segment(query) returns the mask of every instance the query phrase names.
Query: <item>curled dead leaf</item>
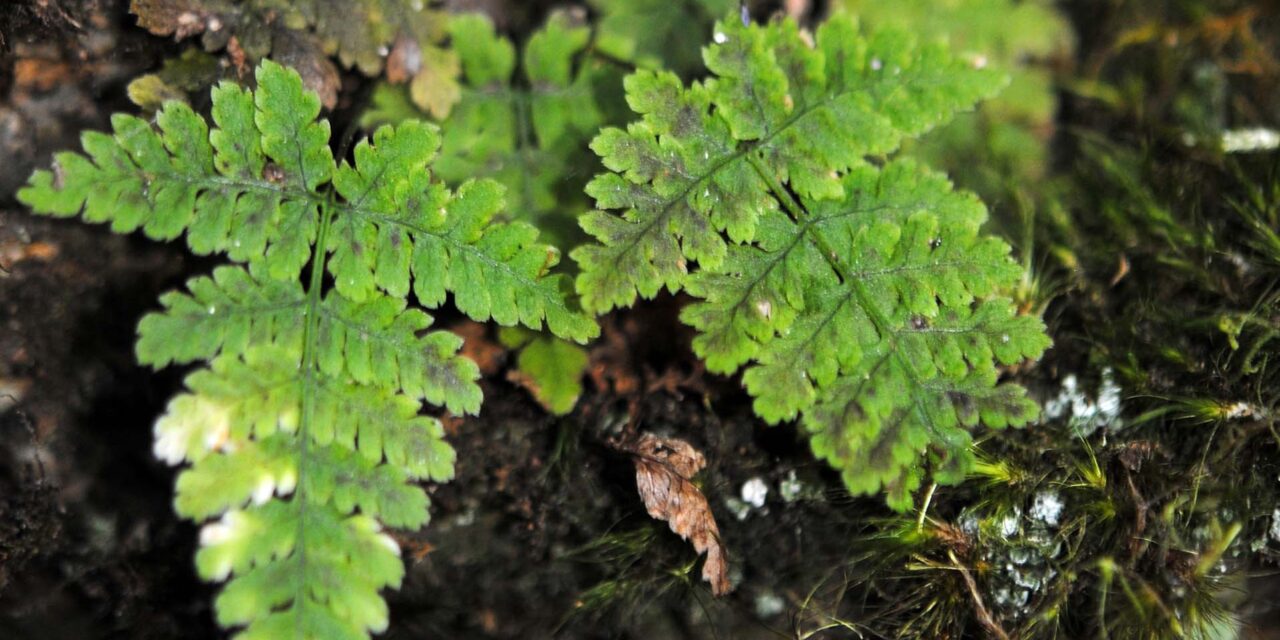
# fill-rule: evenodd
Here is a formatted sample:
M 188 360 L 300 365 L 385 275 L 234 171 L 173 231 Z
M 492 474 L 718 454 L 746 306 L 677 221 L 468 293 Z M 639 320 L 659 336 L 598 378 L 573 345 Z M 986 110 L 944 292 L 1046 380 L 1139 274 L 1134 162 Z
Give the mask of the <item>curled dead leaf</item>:
M 668 523 L 672 531 L 691 542 L 698 553 L 707 553 L 701 576 L 710 584 L 713 595 L 726 595 L 731 589 L 727 572 L 727 564 L 717 525 L 706 498 L 691 481 L 692 477 L 705 466 L 705 457 L 690 444 L 682 440 L 645 434 L 625 448 L 634 455 L 637 488 L 650 516 Z

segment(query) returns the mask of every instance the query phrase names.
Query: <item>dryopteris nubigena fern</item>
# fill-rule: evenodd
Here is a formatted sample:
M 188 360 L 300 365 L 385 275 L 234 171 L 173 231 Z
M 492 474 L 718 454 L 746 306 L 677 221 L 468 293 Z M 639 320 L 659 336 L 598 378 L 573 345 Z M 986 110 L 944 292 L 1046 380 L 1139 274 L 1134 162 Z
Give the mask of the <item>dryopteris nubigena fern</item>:
M 213 128 L 182 102 L 169 102 L 157 116 L 158 127 L 128 114 L 113 117 L 114 135 L 88 131 L 82 138 L 86 155 L 59 153 L 52 171 L 37 171 L 18 197 L 36 212 L 109 223 L 119 233 L 140 229 L 151 238 L 172 239 L 184 233 L 195 253 L 224 252 L 241 266 L 224 266 L 161 298 L 164 309 L 141 320 L 137 352 L 140 361 L 153 366 L 206 361 L 156 424 L 155 453 L 170 464 L 190 463 L 177 480 L 176 510 L 204 525 L 196 564 L 204 579 L 229 582 L 216 601 L 219 623 L 243 627 L 243 638 L 363 638 L 386 627 L 388 614 L 379 589 L 397 586 L 404 572 L 396 544 L 380 527 L 417 528 L 428 520 L 428 496 L 413 481 L 451 479 L 455 457 L 436 418 L 418 415 L 422 400 L 457 413 L 476 413 L 481 403 L 477 366 L 457 353 L 461 340 L 447 331 L 426 332 L 432 319 L 407 303 L 410 289 L 423 307 L 438 307 L 452 293 L 454 306 L 474 319 L 547 328 L 558 336 L 584 342 L 598 331 L 591 319 L 567 305 L 559 278 L 547 274 L 559 257 L 527 224 L 492 222 L 503 203 L 502 187 L 488 180 L 464 183 L 454 192 L 430 179 L 429 166 L 440 144 L 435 127 L 414 121 L 380 129 L 354 149 L 355 165 L 334 162 L 318 97 L 305 91 L 296 72 L 266 61 L 257 69 L 255 92 L 226 82 L 213 90 Z
M 443 143 L 433 170 L 447 185 L 478 177 L 491 177 L 506 186 L 512 216 L 535 225 L 550 243 L 566 247 L 583 239 L 575 221 L 591 204 L 582 189 L 599 164 L 587 145 L 603 121 L 603 110 L 596 102 L 595 85 L 608 79 L 608 86 L 620 91 L 621 75 L 590 56 L 592 31 L 569 11 L 553 11 L 544 24 L 520 46 L 498 34 L 492 21 L 482 13 L 452 16 L 449 29 L 464 77 L 460 99 L 447 117 L 438 120 Z M 581 379 L 587 362 L 585 349 L 546 335 L 513 328 L 501 332 L 502 343 L 520 351 L 512 375 L 525 384 L 544 407 L 553 414 L 569 413 L 582 391 Z M 373 106 L 361 115 L 361 125 L 397 123 L 407 119 L 429 117 L 414 107 L 405 88 L 382 83 L 372 95 Z
M 977 197 L 953 191 L 947 179 L 904 159 L 885 159 L 904 139 L 920 134 L 1002 87 L 1000 75 L 952 59 L 941 46 L 918 46 L 902 31 L 861 32 L 852 20 L 837 15 L 810 37 L 788 20 L 744 27 L 735 17 L 717 24 L 713 44 L 703 51 L 711 78 L 685 87 L 673 73 L 640 71 L 625 80 L 628 102 L 642 117 L 624 130 L 606 128 L 592 144 L 609 170 L 587 185 L 599 209 L 582 217 L 581 224 L 597 241 L 572 252 L 581 269 L 576 285 L 585 307 L 599 313 L 656 295 L 662 287 L 699 298 L 681 316 L 698 331 L 693 347 L 713 372 L 729 373 L 745 367 L 744 381 L 757 413 L 770 424 L 799 417 L 816 454 L 836 466 L 852 493 L 886 492 L 889 505 L 903 511 L 928 471 L 937 483 L 958 483 L 973 463 L 971 428 L 1026 424 L 1038 411 L 1019 386 L 998 383 L 998 367 L 1037 357 L 1050 345 L 1040 319 L 1019 315 L 1002 293 L 1022 275 L 1003 241 L 978 233 L 987 213 Z

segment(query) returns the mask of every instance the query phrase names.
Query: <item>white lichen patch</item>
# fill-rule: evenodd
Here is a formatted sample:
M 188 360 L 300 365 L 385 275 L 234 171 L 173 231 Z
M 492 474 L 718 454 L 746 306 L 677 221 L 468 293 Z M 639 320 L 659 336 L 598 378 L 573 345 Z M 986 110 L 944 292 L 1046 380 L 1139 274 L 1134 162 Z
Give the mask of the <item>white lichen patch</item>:
M 1021 509 L 1015 507 L 1002 516 L 998 524 L 998 532 L 1005 538 L 1010 538 L 1016 535 L 1020 530 L 1020 522 L 1022 514 Z
M 1045 402 L 1042 414 L 1042 421 L 1066 419 L 1070 427 L 1082 436 L 1088 436 L 1103 426 L 1113 432 L 1124 426 L 1121 414 L 1123 409 L 1121 388 L 1115 383 L 1112 369 L 1108 367 L 1102 370 L 1100 383 L 1092 399 L 1082 388 L 1076 375 L 1070 374 L 1063 379 L 1060 392 Z
M 1247 417 L 1251 417 L 1262 412 L 1254 405 L 1241 401 L 1225 407 L 1223 411 L 1223 417 L 1226 419 L 1237 419 Z
M 755 612 L 758 618 L 765 619 L 776 616 L 785 610 L 785 604 L 784 600 L 773 592 L 765 592 L 758 595 L 755 599 L 754 604 Z
M 1062 539 L 1052 532 L 1063 519 L 1066 512 L 1066 502 L 1056 490 L 1043 490 L 1033 498 L 1031 507 L 1025 511 L 1016 506 L 1002 508 L 985 505 L 961 511 L 956 524 L 971 540 L 977 557 L 992 570 L 979 577 L 980 588 L 1001 616 L 1013 620 L 1021 619 L 1029 613 L 1033 603 L 1044 593 L 1045 586 L 1052 583 L 1058 573 L 1052 566 L 1063 552 Z
M 769 488 L 763 478 L 758 477 L 754 477 L 745 482 L 742 486 L 740 493 L 742 501 L 758 509 L 764 506 L 769 490 Z
M 1258 152 L 1275 150 L 1280 147 L 1280 131 L 1263 127 L 1247 128 L 1224 131 L 1221 140 L 1223 151 L 1227 153 Z
M 1065 504 L 1062 498 L 1058 492 L 1050 490 L 1046 490 L 1037 493 L 1028 514 L 1030 518 L 1050 527 L 1058 527 Z

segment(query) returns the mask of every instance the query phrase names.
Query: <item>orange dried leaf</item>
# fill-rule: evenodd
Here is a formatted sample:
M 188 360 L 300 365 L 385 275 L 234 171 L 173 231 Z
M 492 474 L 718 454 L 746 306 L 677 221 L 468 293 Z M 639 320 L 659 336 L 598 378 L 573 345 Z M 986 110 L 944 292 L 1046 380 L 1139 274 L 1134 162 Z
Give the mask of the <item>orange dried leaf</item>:
M 635 455 L 637 489 L 651 517 L 668 522 L 671 530 L 692 543 L 698 553 L 707 553 L 701 576 L 710 584 L 713 595 L 720 596 L 730 591 L 725 553 L 720 541 L 718 528 L 706 497 L 689 479 L 705 466 L 705 457 L 688 443 L 681 440 L 645 434 L 628 449 Z

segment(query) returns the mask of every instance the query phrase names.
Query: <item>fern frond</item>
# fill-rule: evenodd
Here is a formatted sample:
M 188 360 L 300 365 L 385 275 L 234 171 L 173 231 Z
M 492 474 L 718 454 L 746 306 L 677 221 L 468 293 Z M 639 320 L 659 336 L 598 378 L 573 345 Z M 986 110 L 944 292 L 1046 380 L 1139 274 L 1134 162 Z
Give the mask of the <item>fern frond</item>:
M 403 572 L 396 544 L 380 526 L 418 528 L 427 522 L 429 500 L 417 480 L 449 481 L 455 457 L 438 419 L 419 415 L 422 401 L 459 413 L 476 413 L 481 400 L 476 364 L 458 354 L 462 340 L 448 331 L 429 331 L 431 316 L 407 304 L 411 288 L 424 306 L 439 307 L 450 293 L 457 308 L 476 319 L 523 325 L 581 341 L 596 334 L 592 320 L 569 305 L 562 291 L 567 284 L 549 273 L 559 257 L 554 248 L 538 243 L 532 226 L 497 222 L 504 189 L 492 181 L 470 181 L 454 192 L 430 179 L 439 137 L 432 126 L 412 121 L 378 131 L 355 149 L 356 165 L 336 165 L 328 147 L 329 123 L 315 120 L 320 104 L 294 71 L 264 61 L 253 92 L 224 83 L 213 93 L 214 130 L 182 103 L 169 102 L 157 116 L 158 131 L 140 119 L 117 115 L 114 135 L 85 134 L 86 156 L 61 153 L 53 171 L 37 172 L 19 196 L 39 214 L 75 215 L 166 240 L 184 232 L 197 252 L 226 252 L 235 262 L 162 297 L 163 310 L 147 315 L 139 325 L 138 358 L 147 365 L 209 361 L 186 379 L 188 391 L 175 397 L 155 426 L 157 456 L 172 464 L 190 464 L 178 478 L 176 508 L 184 516 L 204 523 L 197 566 L 204 579 L 228 582 L 216 604 L 219 623 L 242 627 L 241 638 L 364 638 L 387 627 L 387 609 L 378 590 L 398 585 Z
M 213 90 L 213 118 L 218 127 L 210 131 L 203 119 L 182 102 L 169 102 L 157 116 L 158 132 L 142 119 L 117 113 L 112 119 L 114 136 L 91 131 L 81 137 L 87 157 L 73 152 L 58 152 L 53 171 L 38 170 L 18 198 L 37 212 L 71 217 L 82 211 L 87 222 L 110 222 L 113 231 L 124 233 L 140 228 L 148 237 L 166 241 L 186 232 L 189 246 L 198 254 L 224 252 L 239 263 L 265 256 L 275 279 L 296 278 L 308 260 L 323 199 L 314 189 L 328 180 L 333 170 L 328 121 L 315 121 L 321 107 L 318 97 L 284 81 L 291 72 L 270 62 L 259 68 L 259 88 L 254 94 L 229 82 Z
M 274 501 L 229 511 L 201 531 L 201 548 L 196 557 L 197 570 L 206 579 L 229 580 L 216 602 L 217 621 L 224 626 L 246 626 L 237 637 L 246 640 L 272 640 L 281 638 L 366 639 L 369 631 L 378 632 L 387 629 L 388 607 L 378 594 L 379 589 L 399 586 L 404 570 L 395 541 L 381 531 L 376 520 L 362 514 L 344 515 L 325 505 L 305 504 L 296 498 L 290 501 Z M 297 526 L 305 519 L 306 527 Z
M 707 67 L 717 76 L 685 88 L 674 74 L 640 71 L 626 80 L 628 102 L 643 118 L 623 130 L 607 129 L 591 144 L 612 173 L 602 174 L 587 186 L 601 210 L 583 218 L 582 227 L 599 241 L 573 252 L 582 269 L 576 285 L 586 308 L 599 312 L 633 303 L 637 294 L 651 299 L 663 286 L 674 292 L 683 288 L 689 259 L 715 269 L 728 252 L 721 231 L 735 244 L 753 240 L 759 219 L 776 205 L 768 182 L 759 175 L 756 164 L 804 197 L 831 199 L 844 194 L 838 174 L 865 162 L 864 157 L 894 151 L 904 136 L 917 135 L 1000 88 L 1002 76 L 951 59 L 940 46 L 918 47 L 904 32 L 884 31 L 863 38 L 850 21 L 838 17 L 824 24 L 811 48 L 791 21 L 745 27 L 732 20 L 717 24 L 717 42 L 706 50 Z
M 414 293 L 425 306 L 439 306 L 450 292 L 459 310 L 480 321 L 492 319 L 503 325 L 524 324 L 538 328 L 544 320 L 550 332 L 582 342 L 595 334 L 595 322 L 566 303 L 562 278 L 547 274 L 560 260 L 556 248 L 536 243 L 537 229 L 525 223 L 491 224 L 503 205 L 504 189 L 494 181 L 467 182 L 453 195 L 438 183 L 423 189 L 414 187 L 415 171 L 425 171 L 439 144 L 439 137 L 429 125 L 410 120 L 396 128 L 384 127 L 375 133 L 373 146 L 364 141 L 355 149 L 356 167 L 344 164 L 333 177 L 336 191 L 345 198 L 327 248 L 335 253 L 330 263 L 338 292 L 354 300 L 362 300 L 379 288 L 399 297 L 408 293 L 412 272 Z
M 958 482 L 973 462 L 970 429 L 1026 424 L 1037 411 L 1018 386 L 998 385 L 998 367 L 1038 357 L 1050 344 L 1039 319 L 1016 315 L 1011 301 L 1000 296 L 1022 276 L 1004 241 L 978 232 L 987 215 L 981 201 L 909 160 L 893 160 L 877 168 L 867 158 L 892 152 L 900 142 L 946 120 L 1001 85 L 999 76 L 951 60 L 941 48 L 918 47 L 900 31 L 860 35 L 850 20 L 837 17 L 822 26 L 812 46 L 790 21 L 743 27 L 731 20 L 717 25 L 716 42 L 704 54 L 713 78 L 685 87 L 673 75 L 639 72 L 627 79 L 628 101 L 643 117 L 625 130 L 605 130 L 593 144 L 610 170 L 588 186 L 600 209 L 584 217 L 581 224 L 600 241 L 573 252 L 583 269 L 576 283 L 587 307 L 601 311 L 655 295 L 659 289 L 685 290 L 698 300 L 683 310 L 681 318 L 698 331 L 693 348 L 713 372 L 730 373 L 741 369 L 756 412 L 769 423 L 800 418 L 817 455 L 838 468 L 853 493 L 887 492 L 891 506 L 904 510 L 929 468 L 938 482 Z

